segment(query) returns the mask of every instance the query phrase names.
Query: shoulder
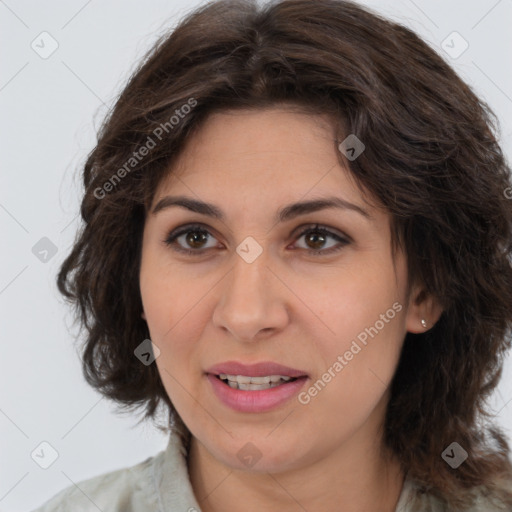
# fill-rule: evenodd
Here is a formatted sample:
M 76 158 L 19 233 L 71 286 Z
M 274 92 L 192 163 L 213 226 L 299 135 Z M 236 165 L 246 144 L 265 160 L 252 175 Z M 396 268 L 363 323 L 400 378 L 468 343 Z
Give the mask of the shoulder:
M 62 490 L 41 506 L 32 512 L 99 512 L 137 512 L 141 511 L 148 512 L 158 511 L 158 493 L 155 487 L 152 471 L 155 461 L 162 457 L 162 451 L 160 453 L 137 464 L 129 467 L 101 474 L 86 480 L 81 481 L 71 485 Z
M 511 512 L 512 486 L 512 480 L 505 481 L 496 482 L 492 488 L 479 486 L 467 491 L 472 503 L 468 508 L 464 508 L 463 512 Z M 407 482 L 406 492 L 404 492 L 404 499 L 397 508 L 395 512 L 451 512 L 453 509 L 447 505 L 445 501 L 426 491 L 424 486 L 412 480 Z
M 491 488 L 487 487 L 478 487 L 475 493 L 475 498 L 472 509 L 471 507 L 468 512 L 510 512 L 512 505 L 512 479 L 505 479 L 500 481 L 495 482 Z

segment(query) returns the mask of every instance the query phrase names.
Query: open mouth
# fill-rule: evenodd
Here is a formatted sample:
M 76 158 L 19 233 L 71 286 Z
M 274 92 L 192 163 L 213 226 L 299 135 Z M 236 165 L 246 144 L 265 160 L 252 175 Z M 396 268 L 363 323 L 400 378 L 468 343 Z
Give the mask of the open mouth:
M 226 385 L 234 389 L 237 389 L 245 391 L 256 391 L 274 388 L 297 380 L 298 379 L 294 377 L 275 375 L 256 377 L 237 375 L 218 374 L 220 375 L 214 375 Z

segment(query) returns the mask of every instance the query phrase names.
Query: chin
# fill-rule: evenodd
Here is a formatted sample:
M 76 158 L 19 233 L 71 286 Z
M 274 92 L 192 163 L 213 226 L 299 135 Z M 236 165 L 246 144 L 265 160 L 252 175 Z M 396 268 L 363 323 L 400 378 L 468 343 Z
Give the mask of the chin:
M 237 437 L 234 439 L 228 438 L 225 445 L 218 444 L 214 447 L 209 447 L 205 445 L 216 459 L 232 469 L 238 471 L 242 471 L 256 473 L 277 473 L 293 469 L 298 463 L 298 459 L 301 455 L 297 453 L 297 446 L 299 443 L 290 439 L 289 443 L 284 443 L 277 438 L 273 440 L 270 439 L 267 432 L 259 438 L 255 436 L 246 436 L 241 439 Z

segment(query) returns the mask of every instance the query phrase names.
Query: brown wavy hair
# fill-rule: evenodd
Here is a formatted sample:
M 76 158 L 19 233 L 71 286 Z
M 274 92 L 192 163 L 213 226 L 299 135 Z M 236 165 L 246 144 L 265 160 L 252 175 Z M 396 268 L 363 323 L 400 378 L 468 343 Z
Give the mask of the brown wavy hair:
M 82 355 L 84 375 L 88 383 L 125 409 L 145 408 L 144 418 L 154 418 L 160 404 L 173 416 L 174 412 L 155 365 L 144 366 L 134 355 L 135 348 L 150 334 L 143 318 L 139 274 L 144 220 L 157 186 L 168 173 L 184 145 L 212 112 L 293 105 L 305 112 L 330 116 L 340 135 L 336 145 L 349 134 L 356 134 L 367 148 L 355 161 L 349 161 L 339 152 L 340 162 L 350 170 L 362 191 L 369 191 L 391 214 L 393 249 L 402 248 L 407 256 L 409 284 L 420 281 L 445 310 L 436 325 L 423 334 L 407 333 L 394 380 L 385 422 L 385 443 L 397 456 L 406 472 L 450 507 L 466 507 L 470 502 L 471 489 L 480 486 L 501 496 L 512 507 L 512 495 L 499 483 L 512 480 L 509 446 L 503 433 L 493 424 L 485 402 L 499 381 L 512 323 L 512 201 L 507 198 L 510 185 L 510 169 L 497 141 L 498 121 L 495 114 L 430 46 L 408 29 L 352 2 L 335 0 L 286 0 L 258 6 L 256 2 L 227 0 L 208 3 L 187 15 L 172 32 L 162 35 L 137 66 L 99 130 L 97 146 L 89 153 L 83 171 L 84 195 L 81 210 L 83 225 L 57 276 L 58 289 L 75 307 L 75 317 L 87 332 Z M 469 458 L 455 471 L 441 457 L 442 451 L 455 440 L 469 453 Z

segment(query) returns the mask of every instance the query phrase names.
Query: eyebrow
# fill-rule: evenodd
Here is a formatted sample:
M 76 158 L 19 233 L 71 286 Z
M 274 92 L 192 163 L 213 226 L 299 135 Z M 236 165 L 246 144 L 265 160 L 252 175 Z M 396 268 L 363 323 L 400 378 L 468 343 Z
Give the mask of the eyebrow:
M 371 215 L 361 207 L 338 197 L 323 198 L 289 204 L 281 208 L 277 213 L 274 220 L 276 222 L 285 222 L 293 219 L 299 216 L 325 209 L 335 208 L 355 211 L 367 219 L 373 219 Z M 163 210 L 174 206 L 184 208 L 196 213 L 212 217 L 221 221 L 225 221 L 225 215 L 221 209 L 213 204 L 201 201 L 184 196 L 165 196 L 153 207 L 152 214 L 154 215 Z

